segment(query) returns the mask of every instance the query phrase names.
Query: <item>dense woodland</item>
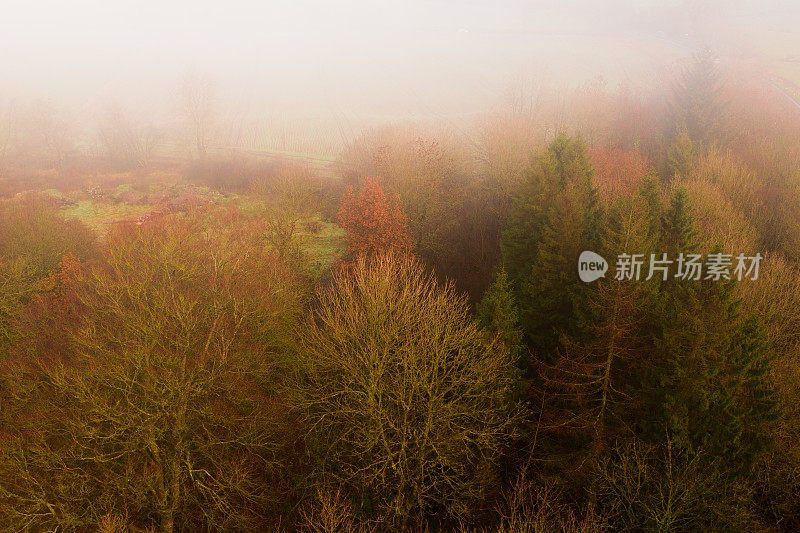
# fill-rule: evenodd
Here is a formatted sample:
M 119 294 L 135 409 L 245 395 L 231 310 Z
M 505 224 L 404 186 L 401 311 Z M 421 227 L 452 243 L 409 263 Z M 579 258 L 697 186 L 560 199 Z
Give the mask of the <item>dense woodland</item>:
M 178 164 L 179 186 L 205 192 L 171 210 L 96 227 L 63 213 L 69 195 L 95 198 L 125 168 L 138 177 L 128 195 L 151 187 L 162 163 L 147 154 L 146 134 L 103 128 L 106 151 L 92 159 L 70 159 L 69 138 L 20 134 L 2 147 L 0 217 L 0 527 L 1 531 L 464 531 L 798 531 L 800 520 L 800 112 L 790 98 L 765 82 L 748 80 L 703 54 L 659 90 L 644 96 L 592 83 L 563 92 L 543 92 L 486 114 L 466 132 L 399 124 L 366 132 L 337 158 L 336 178 L 322 177 L 309 165 L 216 153 L 197 137 L 193 160 Z M 758 280 L 662 279 L 580 281 L 576 265 L 583 250 L 593 250 L 612 262 L 621 253 L 716 253 L 764 255 Z M 342 237 L 325 261 L 307 239 L 333 230 Z M 88 182 L 105 173 L 111 181 L 86 192 Z

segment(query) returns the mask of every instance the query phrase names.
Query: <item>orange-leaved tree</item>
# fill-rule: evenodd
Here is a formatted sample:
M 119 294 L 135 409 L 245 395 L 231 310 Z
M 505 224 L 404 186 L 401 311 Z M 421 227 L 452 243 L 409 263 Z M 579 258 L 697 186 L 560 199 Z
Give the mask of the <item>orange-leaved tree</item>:
M 390 196 L 385 192 L 382 177 L 367 177 L 357 189 L 350 187 L 338 212 L 339 221 L 348 234 L 348 255 L 353 258 L 363 255 L 371 255 L 381 252 L 391 251 L 403 253 L 410 251 L 411 243 L 407 220 L 401 210 L 398 195 Z
M 607 206 L 620 196 L 629 196 L 636 191 L 642 178 L 649 173 L 649 165 L 647 159 L 637 152 L 624 150 L 599 148 L 592 148 L 589 153 L 594 170 L 593 182 L 598 191 L 601 201 Z
M 79 275 L 81 266 L 79 261 L 71 252 L 61 253 L 61 259 L 58 267 L 49 274 L 49 279 L 53 286 L 53 292 L 56 302 L 59 307 L 63 307 L 69 304 Z

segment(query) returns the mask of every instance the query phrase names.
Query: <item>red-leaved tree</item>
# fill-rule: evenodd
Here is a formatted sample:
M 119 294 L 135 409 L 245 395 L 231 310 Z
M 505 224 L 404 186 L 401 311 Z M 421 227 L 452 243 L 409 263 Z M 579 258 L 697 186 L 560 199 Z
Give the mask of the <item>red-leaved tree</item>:
M 71 299 L 80 271 L 80 261 L 71 253 L 62 253 L 58 267 L 50 273 L 50 277 L 53 288 L 53 292 L 57 306 L 63 306 L 67 305 Z
M 353 258 L 363 255 L 372 255 L 379 252 L 391 251 L 403 253 L 410 251 L 411 239 L 406 218 L 400 208 L 399 199 L 396 195 L 388 196 L 385 191 L 383 181 L 380 177 L 367 177 L 357 189 L 349 188 L 338 213 L 339 221 L 348 234 L 348 256 Z
M 649 172 L 649 166 L 647 160 L 637 152 L 632 151 L 598 148 L 592 148 L 589 153 L 594 169 L 594 184 L 602 201 L 606 204 L 619 196 L 631 194 L 636 188 L 639 180 Z

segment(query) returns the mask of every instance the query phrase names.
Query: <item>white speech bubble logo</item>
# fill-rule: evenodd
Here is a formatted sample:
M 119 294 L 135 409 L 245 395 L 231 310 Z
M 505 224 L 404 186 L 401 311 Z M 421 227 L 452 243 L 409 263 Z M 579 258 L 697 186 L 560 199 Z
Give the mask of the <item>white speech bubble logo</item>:
M 596 253 L 591 251 L 583 251 L 580 255 L 578 261 L 578 272 L 580 279 L 584 282 L 592 282 L 604 276 L 608 269 L 608 263 L 603 257 Z

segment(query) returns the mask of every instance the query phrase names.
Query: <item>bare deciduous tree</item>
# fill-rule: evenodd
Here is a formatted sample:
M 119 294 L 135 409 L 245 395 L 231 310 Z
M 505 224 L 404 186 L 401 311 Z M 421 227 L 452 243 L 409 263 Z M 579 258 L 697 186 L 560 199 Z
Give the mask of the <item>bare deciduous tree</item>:
M 413 258 L 388 254 L 368 259 L 361 257 L 347 274 L 340 275 L 329 289 L 322 289 L 317 317 L 306 326 L 305 343 L 298 362 L 302 378 L 291 387 L 299 393 L 298 405 L 315 433 L 315 445 L 325 469 L 347 487 L 370 496 L 383 521 L 397 528 L 437 510 L 459 518 L 469 514 L 469 504 L 489 485 L 494 463 L 508 439 L 516 435 L 517 411 L 510 399 L 515 372 L 509 352 L 473 322 L 464 299 L 449 286 L 438 285 Z
M 273 175 L 256 181 L 252 189 L 263 205 L 267 238 L 270 244 L 279 254 L 281 258 L 286 258 L 296 249 L 295 242 L 300 222 L 312 215 L 317 204 L 315 196 L 315 188 L 309 170 L 303 166 L 290 164 L 280 164 Z
M 209 78 L 194 74 L 190 74 L 183 80 L 181 88 L 181 110 L 190 127 L 197 156 L 202 159 L 206 157 L 210 138 L 210 133 L 215 116 L 216 96 L 213 82 Z
M 163 138 L 161 132 L 154 126 L 150 124 L 137 124 L 130 120 L 121 109 L 113 108 L 107 111 L 100 121 L 97 132 L 103 155 L 116 164 L 145 167 L 149 165 Z

